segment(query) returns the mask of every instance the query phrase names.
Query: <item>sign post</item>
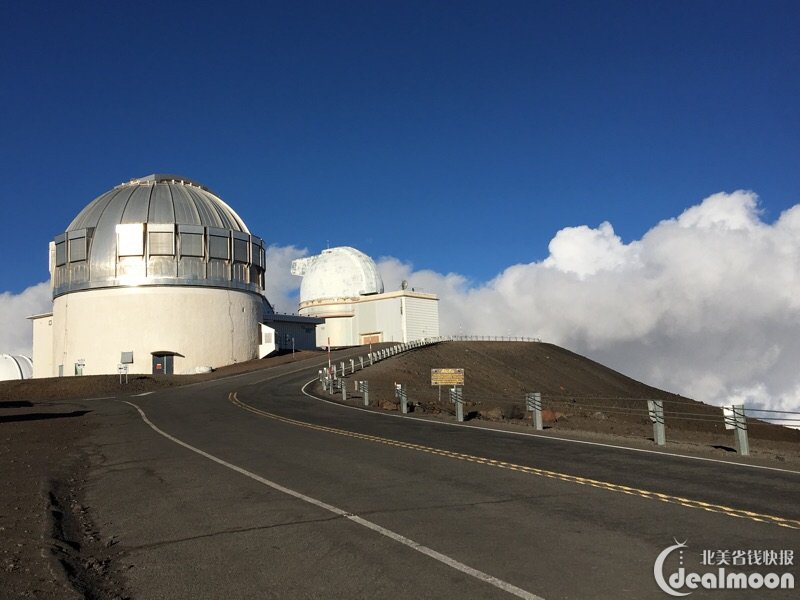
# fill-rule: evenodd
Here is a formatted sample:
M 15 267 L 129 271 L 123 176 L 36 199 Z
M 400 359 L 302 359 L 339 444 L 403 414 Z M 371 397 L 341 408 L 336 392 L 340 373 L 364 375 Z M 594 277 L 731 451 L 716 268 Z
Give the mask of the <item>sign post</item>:
M 463 422 L 464 418 L 463 413 L 463 399 L 461 387 L 464 387 L 465 377 L 465 372 L 463 368 L 433 368 L 431 371 L 431 385 L 435 385 L 439 387 L 439 401 L 441 401 L 441 386 L 451 386 L 450 395 L 451 402 L 455 403 L 456 413 L 456 417 L 459 422 Z
M 745 413 L 743 404 L 723 406 L 723 413 L 726 429 L 733 429 L 735 434 L 735 443 L 737 452 L 742 456 L 749 456 L 749 446 Z
M 526 393 L 526 406 L 527 410 L 532 412 L 532 423 L 535 430 L 543 430 L 542 415 L 542 404 L 541 393 L 537 392 Z
M 648 414 L 654 428 L 654 440 L 658 446 L 664 446 L 666 442 L 665 439 L 665 423 L 663 405 L 663 400 L 648 400 Z
M 433 368 L 431 371 L 431 385 L 439 386 L 439 402 L 441 402 L 441 386 L 463 386 L 465 379 L 464 368 Z
M 455 404 L 456 419 L 459 423 L 464 421 L 463 404 L 462 388 L 455 386 L 453 386 L 449 391 L 451 402 Z

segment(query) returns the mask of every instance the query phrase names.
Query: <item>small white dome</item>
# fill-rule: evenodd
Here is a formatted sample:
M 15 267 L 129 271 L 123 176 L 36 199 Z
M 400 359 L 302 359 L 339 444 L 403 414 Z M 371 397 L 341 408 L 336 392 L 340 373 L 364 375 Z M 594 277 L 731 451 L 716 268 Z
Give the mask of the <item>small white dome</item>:
M 292 264 L 292 274 L 303 276 L 300 291 L 300 303 L 326 299 L 349 298 L 373 294 L 383 293 L 384 286 L 374 261 L 367 255 L 352 247 L 337 247 L 322 251 L 320 255 L 296 260 Z
M 33 371 L 31 358 L 24 356 L 4 354 L 0 354 L 0 381 L 30 379 Z

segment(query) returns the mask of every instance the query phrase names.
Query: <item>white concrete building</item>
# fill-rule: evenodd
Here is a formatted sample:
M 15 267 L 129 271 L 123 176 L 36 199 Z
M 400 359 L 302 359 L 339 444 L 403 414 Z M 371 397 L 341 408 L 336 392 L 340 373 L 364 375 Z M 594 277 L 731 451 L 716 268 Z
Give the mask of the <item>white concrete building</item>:
M 292 264 L 292 274 L 302 276 L 299 313 L 324 319 L 324 323 L 316 328 L 317 346 L 343 347 L 382 342 L 407 342 L 439 335 L 438 299 L 436 295 L 405 289 L 385 293 L 383 282 L 372 259 L 353 247 L 338 247 L 325 250 L 319 255 L 295 260 Z
M 33 316 L 33 368 L 35 377 L 117 373 L 118 364 L 126 365 L 129 373 L 189 373 L 260 357 L 276 349 L 275 340 L 266 339 L 263 319 L 273 311 L 264 297 L 265 255 L 263 241 L 252 233 L 232 208 L 203 185 L 174 175 L 152 175 L 119 185 L 90 202 L 50 245 L 50 268 L 54 302 L 52 313 Z

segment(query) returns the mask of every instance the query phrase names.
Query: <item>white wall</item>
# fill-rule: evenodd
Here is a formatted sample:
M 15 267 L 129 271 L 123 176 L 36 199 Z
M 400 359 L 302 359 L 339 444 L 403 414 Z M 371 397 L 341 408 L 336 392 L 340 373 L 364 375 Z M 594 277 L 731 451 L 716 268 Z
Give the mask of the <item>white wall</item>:
M 353 346 L 358 344 L 354 335 L 356 319 L 355 317 L 340 317 L 336 318 L 326 318 L 324 323 L 316 327 L 316 337 L 318 347 L 323 348 L 327 346 L 329 338 L 331 347 L 344 347 Z
M 363 336 L 371 334 L 380 334 L 382 342 L 406 342 L 439 335 L 438 300 L 434 295 L 415 292 L 399 291 L 363 297 L 340 304 L 333 301 L 302 305 L 300 313 L 325 318 L 325 323 L 317 327 L 317 344 L 321 347 L 326 347 L 328 337 L 332 347 L 342 347 L 360 345 Z M 353 317 L 332 316 L 352 313 Z
M 129 373 L 152 373 L 152 353 L 162 351 L 179 353 L 174 358 L 174 373 L 193 373 L 198 366 L 219 367 L 256 358 L 260 337 L 261 298 L 257 294 L 232 290 L 170 286 L 161 287 L 144 286 L 140 287 L 104 289 L 70 293 L 55 299 L 53 313 L 53 355 L 50 376 L 58 375 L 58 365 L 64 365 L 64 375 L 73 375 L 77 359 L 85 359 L 84 375 L 116 373 L 122 351 L 134 351 L 134 363 L 129 366 Z M 38 371 L 36 376 L 45 376 Z
M 406 337 L 405 342 L 412 341 L 429 337 L 439 337 L 439 323 L 438 300 L 432 300 L 415 297 L 406 297 L 405 302 Z
M 376 322 L 378 326 L 377 330 L 382 331 L 382 341 L 387 342 L 403 342 L 403 329 L 401 307 L 401 298 L 397 297 L 388 297 L 386 298 L 379 298 L 368 303 L 374 305 Z M 367 328 L 361 328 L 365 333 L 373 330 L 372 326 Z
M 259 324 L 260 338 L 260 343 L 258 349 L 258 358 L 261 359 L 269 355 L 277 349 L 275 338 L 275 330 L 267 325 L 263 324 Z
M 49 377 L 53 376 L 53 318 L 52 314 L 48 314 L 31 318 L 33 330 L 33 351 L 32 355 L 33 365 L 33 378 Z

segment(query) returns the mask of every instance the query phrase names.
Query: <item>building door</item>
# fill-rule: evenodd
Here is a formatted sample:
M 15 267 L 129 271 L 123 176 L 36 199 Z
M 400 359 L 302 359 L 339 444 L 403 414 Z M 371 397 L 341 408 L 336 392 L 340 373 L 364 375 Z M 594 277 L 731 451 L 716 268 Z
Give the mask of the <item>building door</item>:
M 173 363 L 174 355 L 170 354 L 153 354 L 152 363 L 152 374 L 164 374 L 169 375 L 173 374 Z

